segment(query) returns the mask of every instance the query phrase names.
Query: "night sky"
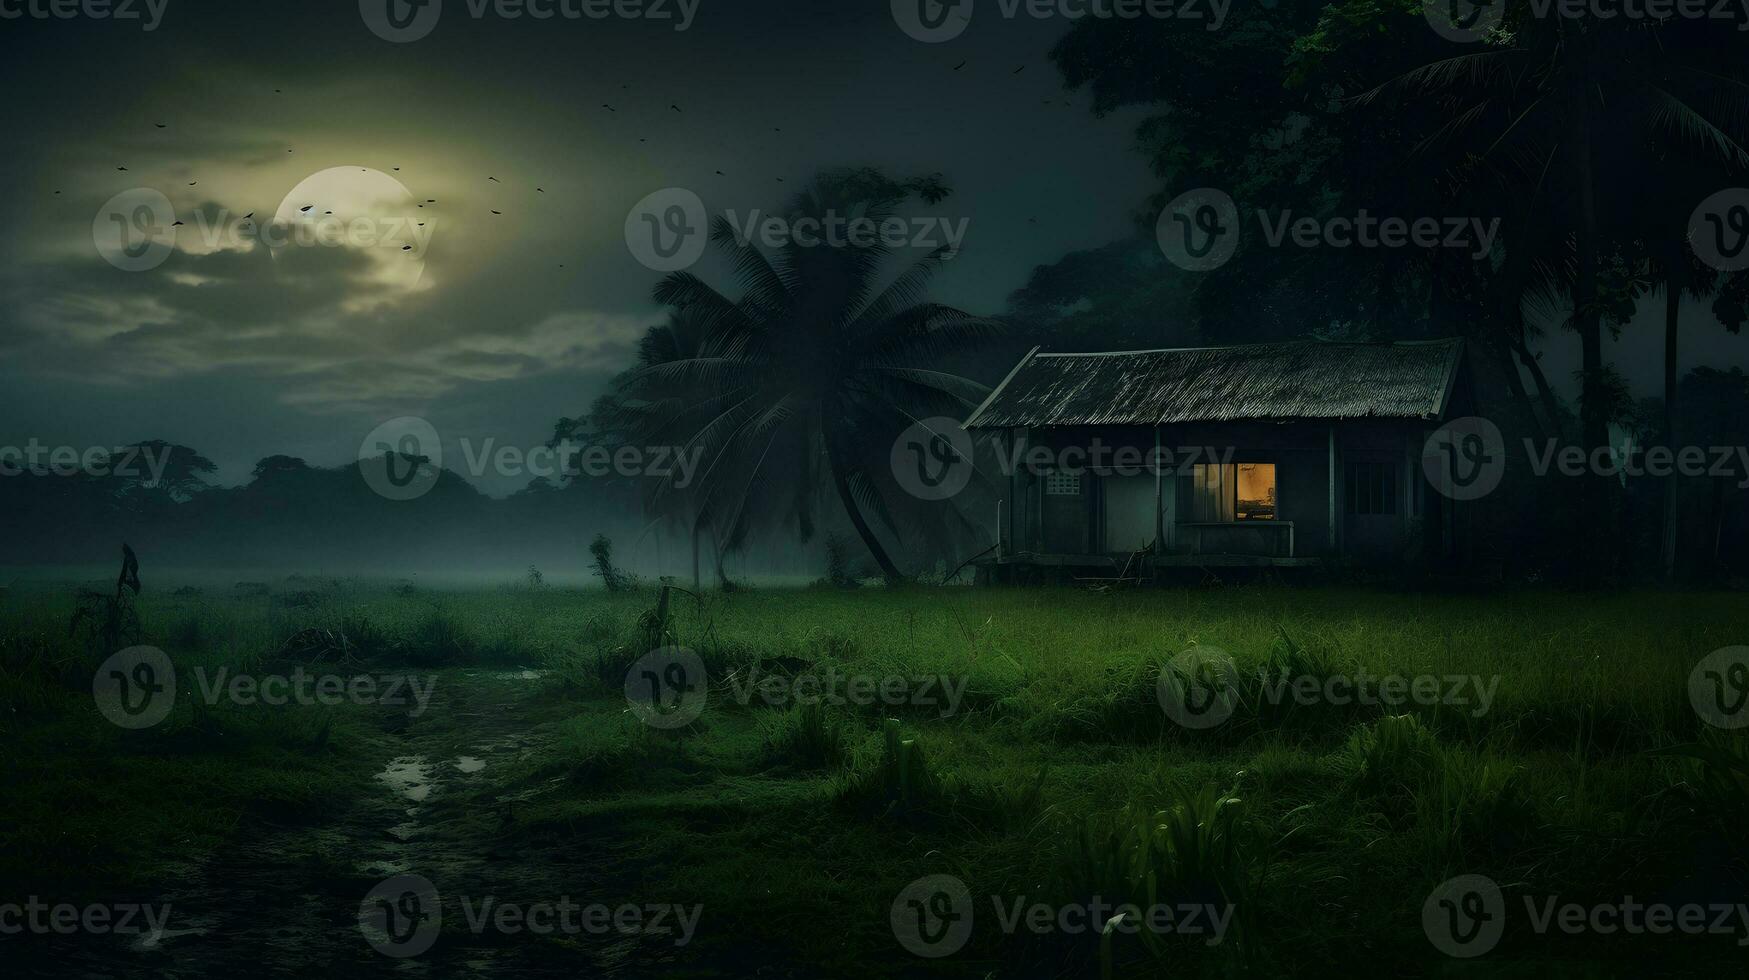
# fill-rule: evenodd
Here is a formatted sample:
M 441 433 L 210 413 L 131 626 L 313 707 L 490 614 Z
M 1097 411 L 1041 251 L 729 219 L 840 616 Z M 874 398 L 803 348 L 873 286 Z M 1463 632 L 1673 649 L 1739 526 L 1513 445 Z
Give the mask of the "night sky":
M 1035 266 L 1130 235 L 1158 183 L 1130 143 L 1139 112 L 1095 119 L 1084 93 L 1066 93 L 1046 54 L 1068 22 L 980 15 L 952 42 L 924 45 L 899 30 L 886 0 L 794 2 L 702 0 L 688 31 L 672 20 L 474 19 L 465 0 L 448 0 L 430 35 L 404 44 L 378 38 L 353 2 L 168 0 L 157 28 L 117 20 L 0 19 L 8 124 L 0 134 L 8 233 L 0 238 L 0 441 L 109 446 L 156 437 L 196 447 L 220 464 L 219 483 L 245 481 L 255 459 L 285 452 L 324 466 L 352 461 L 366 432 L 394 415 L 423 415 L 443 433 L 447 456 L 461 436 L 531 447 L 546 439 L 557 417 L 578 414 L 628 360 L 639 332 L 662 317 L 648 292 L 661 275 L 635 260 L 624 241 L 628 210 L 650 193 L 675 186 L 696 192 L 712 214 L 779 208 L 822 167 L 874 164 L 900 176 L 942 172 L 955 194 L 917 212 L 968 222 L 964 250 L 934 284 L 935 299 L 994 315 Z M 204 240 L 210 222 L 297 216 L 303 207 L 427 221 L 417 248 L 265 247 Z M 143 187 L 163 192 L 183 222 L 168 258 L 146 272 L 115 269 L 94 245 L 94 218 L 113 196 Z M 1660 336 L 1649 308 L 1611 357 L 1644 394 L 1656 390 Z M 1725 337 L 1696 306 L 1683 365 L 1749 363 L 1742 339 Z M 1552 331 L 1551 378 L 1567 382 L 1571 336 Z M 374 182 L 387 174 L 406 188 L 405 200 L 385 200 Z M 708 258 L 693 270 L 727 288 L 731 280 Z M 486 479 L 488 492 L 511 492 L 526 479 Z

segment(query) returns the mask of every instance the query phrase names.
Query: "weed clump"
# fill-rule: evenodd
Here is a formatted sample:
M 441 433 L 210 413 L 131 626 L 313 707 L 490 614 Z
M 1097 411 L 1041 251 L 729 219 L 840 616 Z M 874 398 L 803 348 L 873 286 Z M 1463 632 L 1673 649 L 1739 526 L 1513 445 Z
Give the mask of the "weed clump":
M 1243 940 L 1250 909 L 1261 889 L 1263 850 L 1260 836 L 1241 798 L 1209 784 L 1196 791 L 1174 790 L 1175 799 L 1165 808 L 1154 810 L 1129 804 L 1113 814 L 1092 817 L 1082 824 L 1060 854 L 1053 884 L 1064 902 L 1082 904 L 1098 899 L 1112 905 L 1198 907 L 1209 921 L 1231 918 L 1232 939 Z M 1185 947 L 1184 937 L 1143 927 L 1136 932 L 1150 957 L 1161 962 Z
M 848 756 L 848 737 L 845 723 L 828 712 L 820 701 L 808 701 L 764 722 L 763 751 L 769 761 L 809 769 L 833 768 L 842 765 Z
M 607 592 L 619 593 L 631 591 L 636 588 L 636 577 L 615 565 L 613 558 L 613 543 L 605 534 L 598 533 L 589 546 L 595 575 L 601 579 Z

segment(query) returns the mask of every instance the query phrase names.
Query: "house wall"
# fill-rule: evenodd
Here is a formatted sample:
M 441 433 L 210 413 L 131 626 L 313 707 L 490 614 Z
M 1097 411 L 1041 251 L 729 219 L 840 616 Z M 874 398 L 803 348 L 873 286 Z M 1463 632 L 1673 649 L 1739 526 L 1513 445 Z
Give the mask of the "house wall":
M 1345 422 L 1207 423 L 1152 427 L 1067 427 L 1017 432 L 1020 467 L 1010 476 L 1006 551 L 1063 554 L 1127 554 L 1155 535 L 1144 532 L 1151 523 L 1163 527 L 1166 553 L 1213 552 L 1286 555 L 1286 532 L 1275 521 L 1228 529 L 1188 529 L 1193 498 L 1191 467 L 1200 463 L 1270 463 L 1275 466 L 1278 522 L 1292 522 L 1294 557 L 1346 555 L 1367 562 L 1391 562 L 1413 553 L 1424 505 L 1415 489 L 1421 484 L 1420 447 L 1432 425 L 1418 422 L 1358 420 Z M 1388 515 L 1345 514 L 1349 461 L 1389 466 L 1393 499 Z M 1029 447 L 1044 447 L 1052 460 L 1087 466 L 1074 496 L 1049 492 L 1063 487 L 1030 470 Z M 1113 464 L 1148 460 L 1158 438 L 1169 469 L 1158 478 L 1158 490 L 1148 493 L 1153 476 L 1110 473 Z M 1335 436 L 1336 466 L 1331 470 L 1332 432 Z

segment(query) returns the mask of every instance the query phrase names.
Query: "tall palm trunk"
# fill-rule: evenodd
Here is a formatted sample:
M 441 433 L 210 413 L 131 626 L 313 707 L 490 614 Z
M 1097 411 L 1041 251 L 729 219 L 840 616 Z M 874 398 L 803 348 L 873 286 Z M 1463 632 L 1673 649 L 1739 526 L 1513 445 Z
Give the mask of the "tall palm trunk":
M 1590 39 L 1581 27 L 1569 36 L 1576 45 L 1571 79 L 1573 105 L 1570 146 L 1574 159 L 1573 173 L 1577 196 L 1576 271 L 1574 294 L 1574 327 L 1581 340 L 1581 438 L 1588 456 L 1608 445 L 1608 422 L 1603 391 L 1603 364 L 1598 286 L 1599 249 L 1593 159 L 1592 103 L 1588 83 L 1590 72 Z M 1582 477 L 1582 514 L 1587 526 L 1582 530 L 1585 576 L 1595 583 L 1603 578 L 1610 564 L 1606 549 L 1615 537 L 1610 526 L 1607 484 L 1600 473 Z
M 827 439 L 826 451 L 834 485 L 853 526 L 881 569 L 884 576 L 889 583 L 901 582 L 903 577 L 863 516 L 851 490 L 841 458 L 841 451 L 832 439 Z
M 691 543 L 692 583 L 695 592 L 702 591 L 700 572 L 700 536 L 705 519 L 704 514 L 701 512 L 696 515 L 691 528 Z
M 1666 309 L 1664 380 L 1663 434 L 1665 445 L 1675 452 L 1679 320 L 1681 289 L 1677 274 L 1673 269 L 1665 275 Z M 1666 479 L 1663 522 L 1662 555 L 1663 572 L 1666 579 L 1674 579 L 1676 558 L 1679 479 L 1673 469 Z

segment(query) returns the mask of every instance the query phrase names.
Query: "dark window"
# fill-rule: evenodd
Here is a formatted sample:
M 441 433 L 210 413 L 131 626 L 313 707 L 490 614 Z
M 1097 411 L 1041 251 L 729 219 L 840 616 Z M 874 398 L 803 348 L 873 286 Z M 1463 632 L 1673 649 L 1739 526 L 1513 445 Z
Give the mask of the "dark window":
M 1396 469 L 1390 464 L 1377 462 L 1349 462 L 1346 469 L 1345 490 L 1345 514 L 1362 516 L 1394 515 L 1397 511 Z

